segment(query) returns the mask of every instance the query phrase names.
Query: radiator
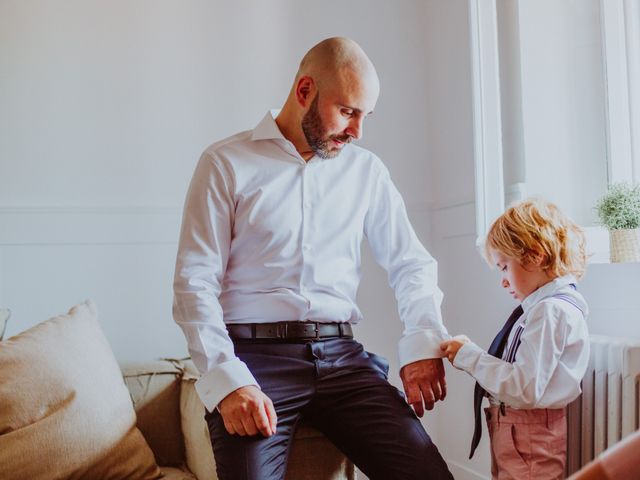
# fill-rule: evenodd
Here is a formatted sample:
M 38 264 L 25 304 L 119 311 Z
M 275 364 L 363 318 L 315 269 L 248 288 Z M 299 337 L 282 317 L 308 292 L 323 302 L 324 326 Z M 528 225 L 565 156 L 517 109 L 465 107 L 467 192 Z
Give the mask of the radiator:
M 568 421 L 567 440 L 567 475 L 572 474 L 612 445 L 639 428 L 640 408 L 639 394 L 640 376 L 640 340 L 635 340 L 595 335 L 591 335 L 591 352 L 589 366 L 582 383 L 583 394 L 569 405 L 567 412 Z

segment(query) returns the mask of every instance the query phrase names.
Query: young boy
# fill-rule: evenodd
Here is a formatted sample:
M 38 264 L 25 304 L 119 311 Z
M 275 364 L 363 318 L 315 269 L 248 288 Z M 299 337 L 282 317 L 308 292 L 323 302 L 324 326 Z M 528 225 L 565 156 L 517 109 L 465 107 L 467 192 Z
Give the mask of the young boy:
M 552 204 L 541 200 L 526 200 L 508 209 L 492 226 L 488 234 L 485 250 L 486 260 L 501 271 L 501 285 L 522 304 L 513 313 L 487 352 L 462 335 L 441 343 L 441 348 L 454 367 L 466 371 L 477 380 L 475 396 L 476 426 L 471 452 L 471 457 L 480 439 L 479 409 L 484 395 L 488 396 L 490 405 L 485 411 L 490 436 L 493 479 L 564 479 L 566 452 L 566 429 L 565 406 L 580 395 L 580 383 L 587 367 L 589 355 L 589 340 L 586 322 L 587 308 L 585 300 L 576 290 L 576 281 L 584 274 L 586 261 L 584 236 L 581 229 Z

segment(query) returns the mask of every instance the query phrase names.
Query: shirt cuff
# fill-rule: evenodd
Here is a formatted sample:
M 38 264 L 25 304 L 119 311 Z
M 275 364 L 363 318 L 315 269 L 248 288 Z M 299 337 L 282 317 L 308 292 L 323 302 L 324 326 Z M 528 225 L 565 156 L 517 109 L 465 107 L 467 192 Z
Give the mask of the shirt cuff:
M 399 342 L 399 358 L 400 368 L 410 363 L 427 359 L 441 358 L 445 356 L 440 348 L 440 342 L 451 337 L 446 332 L 430 329 L 432 330 L 421 330 L 402 337 Z
M 215 368 L 202 375 L 195 385 L 196 390 L 201 400 L 208 411 L 212 412 L 225 397 L 234 391 L 244 386 L 253 385 L 259 386 L 255 379 L 244 362 L 237 358 L 219 365 Z
M 473 368 L 484 351 L 484 350 L 474 343 L 472 342 L 467 342 L 459 349 L 454 359 L 453 364 L 454 367 L 467 372 L 471 372 Z

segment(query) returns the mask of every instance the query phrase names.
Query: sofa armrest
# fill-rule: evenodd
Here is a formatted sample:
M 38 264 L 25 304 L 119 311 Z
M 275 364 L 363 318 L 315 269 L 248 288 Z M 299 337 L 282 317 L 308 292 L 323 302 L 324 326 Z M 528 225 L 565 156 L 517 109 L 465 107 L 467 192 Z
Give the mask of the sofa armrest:
M 125 383 L 128 387 L 137 417 L 137 425 L 151 448 L 158 464 L 165 467 L 174 467 L 181 468 L 185 463 L 185 450 L 180 419 L 180 392 L 183 367 L 179 360 L 156 360 L 145 362 L 131 362 L 121 365 L 121 369 Z

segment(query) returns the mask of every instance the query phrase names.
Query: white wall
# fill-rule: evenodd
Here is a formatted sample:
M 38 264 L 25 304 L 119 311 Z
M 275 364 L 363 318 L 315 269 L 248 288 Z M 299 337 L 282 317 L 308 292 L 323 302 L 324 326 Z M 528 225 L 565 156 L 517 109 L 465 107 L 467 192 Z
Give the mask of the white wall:
M 405 1 L 400 9 L 384 1 L 325 2 L 275 1 L 138 1 L 40 1 L 0 3 L 0 225 L 0 303 L 14 310 L 8 333 L 13 334 L 90 296 L 96 299 L 108 335 L 120 359 L 185 354 L 183 337 L 170 318 L 171 280 L 182 200 L 196 161 L 205 146 L 236 131 L 252 128 L 270 107 L 280 107 L 287 94 L 301 56 L 315 42 L 332 35 L 348 35 L 360 42 L 378 67 L 383 89 L 375 114 L 366 125 L 364 144 L 386 160 L 411 210 L 424 211 L 423 185 L 427 167 L 423 140 L 426 129 L 422 95 L 426 66 L 417 61 L 424 45 L 421 1 Z
M 14 311 L 6 334 L 11 336 L 89 297 L 97 302 L 103 327 L 119 361 L 187 355 L 184 338 L 171 319 L 171 285 L 182 200 L 199 154 L 208 144 L 238 131 L 253 128 L 267 110 L 283 103 L 303 53 L 321 39 L 336 35 L 350 36 L 361 44 L 376 64 L 383 87 L 375 113 L 366 123 L 363 144 L 385 159 L 425 242 L 428 234 L 427 162 L 425 99 L 426 83 L 424 5 L 420 0 L 405 0 L 400 4 L 383 0 L 331 1 L 289 0 L 189 1 L 145 0 L 135 1 L 36 0 L 0 2 L 0 304 Z M 359 296 L 366 320 L 356 331 L 367 347 L 390 358 L 392 381 L 399 385 L 396 343 L 401 331 L 392 292 L 387 287 L 385 274 L 365 255 L 365 277 Z
M 386 161 L 425 243 L 428 232 L 427 162 L 425 99 L 426 83 L 424 5 L 420 0 L 405 0 L 400 4 L 379 0 L 338 1 L 262 0 L 172 2 L 167 0 L 113 1 L 31 1 L 0 2 L 0 304 L 14 311 L 6 334 L 13 335 L 89 297 L 97 302 L 103 327 L 119 361 L 186 355 L 185 340 L 171 318 L 171 284 L 182 201 L 197 158 L 208 144 L 240 130 L 253 128 L 268 109 L 283 104 L 303 53 L 320 39 L 344 34 L 358 40 L 377 66 L 383 89 L 374 115 L 367 121 L 363 143 Z M 365 255 L 365 278 L 359 295 L 366 320 L 356 331 L 367 347 L 390 358 L 392 381 L 399 385 L 396 343 L 401 331 L 392 292 L 387 287 L 385 274 Z
M 605 81 L 600 22 L 600 0 L 522 0 L 518 2 L 520 48 L 521 98 L 525 176 L 527 194 L 542 196 L 560 205 L 580 224 L 590 226 L 596 224 L 595 202 L 604 193 L 607 183 L 607 158 Z M 505 156 L 505 163 L 513 160 Z M 548 181 L 551 173 L 555 181 Z
M 486 344 L 498 321 L 486 322 L 487 316 L 507 308 L 508 301 L 498 296 L 490 275 L 475 250 L 475 237 L 473 135 L 468 10 L 466 0 L 456 0 L 447 2 L 431 2 L 426 17 L 427 44 L 436 47 L 427 50 L 425 59 L 429 67 L 427 116 L 430 128 L 427 137 L 431 167 L 429 179 L 435 202 L 432 220 L 432 252 L 438 260 L 440 284 L 445 294 L 443 313 L 446 324 L 451 334 L 465 333 L 482 345 Z M 448 399 L 436 407 L 437 445 L 447 458 L 455 478 L 476 478 L 472 472 L 488 473 L 486 434 L 473 461 L 467 461 L 473 422 L 472 401 L 473 383 L 470 378 L 451 368 L 447 363 Z

